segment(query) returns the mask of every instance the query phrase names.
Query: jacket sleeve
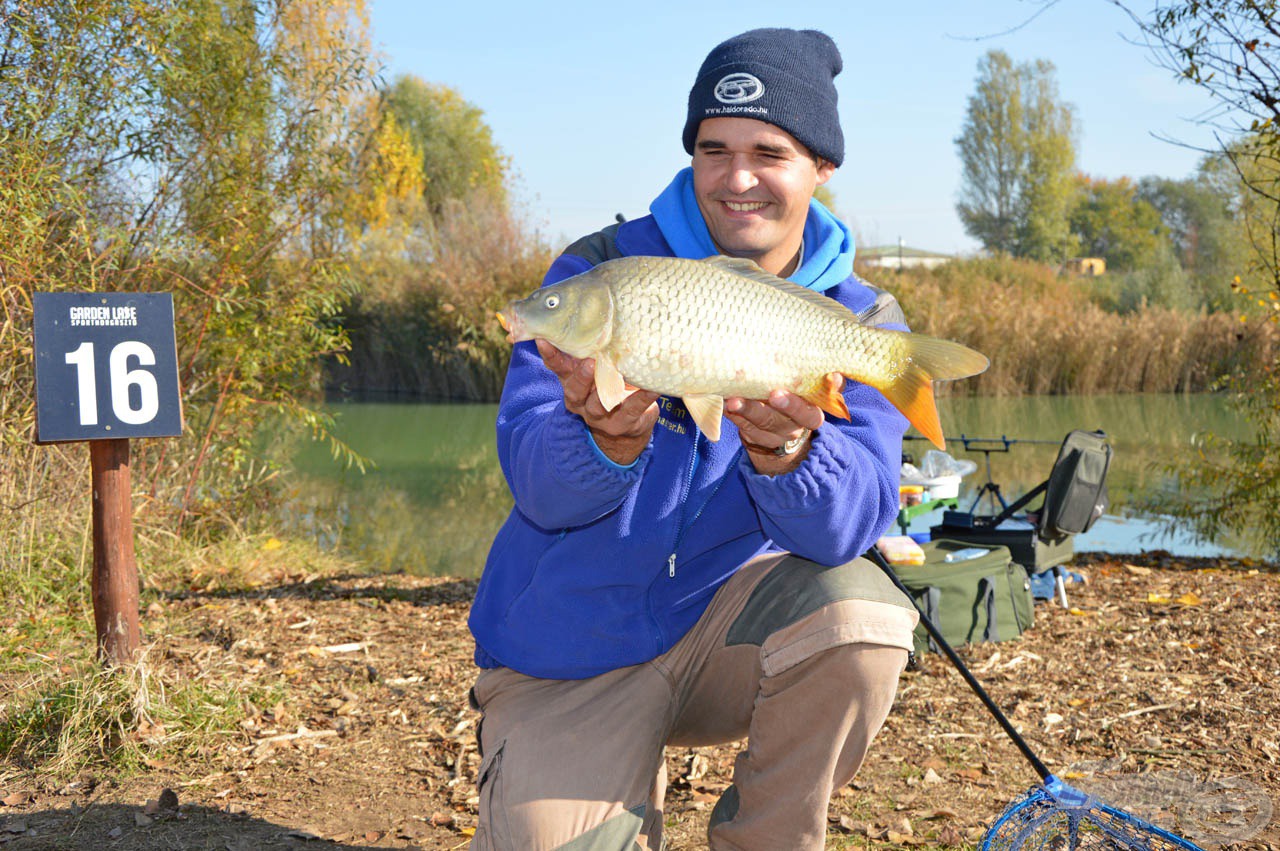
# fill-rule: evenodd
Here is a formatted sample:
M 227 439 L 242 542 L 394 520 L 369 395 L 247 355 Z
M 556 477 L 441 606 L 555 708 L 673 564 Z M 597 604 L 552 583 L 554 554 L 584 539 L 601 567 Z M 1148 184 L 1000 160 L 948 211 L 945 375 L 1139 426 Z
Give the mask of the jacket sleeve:
M 746 457 L 740 465 L 764 532 L 780 547 L 823 565 L 842 564 L 864 553 L 897 517 L 902 438 L 908 423 L 875 388 L 851 382 L 844 394 L 852 420 L 829 419 L 814 435 L 808 455 L 796 470 L 774 477 L 758 474 Z
M 565 409 L 562 387 L 557 377 L 545 367 L 532 341 L 515 345 L 497 416 L 497 439 L 499 460 L 518 509 L 530 522 L 545 529 L 558 529 L 584 525 L 616 509 L 639 480 L 652 450 L 648 446 L 634 463 L 623 467 L 608 459 L 596 446 L 583 419 Z M 583 258 L 566 254 L 555 260 L 547 274 L 543 285 L 556 283 L 591 267 Z
M 757 473 L 747 458 L 742 458 L 741 467 L 765 534 L 781 547 L 816 562 L 831 565 L 844 563 L 864 553 L 893 522 L 899 510 L 898 491 L 901 467 L 902 437 L 909 423 L 878 390 L 858 382 L 848 382 L 843 394 L 852 419 L 848 421 L 829 417 L 814 436 L 807 456 L 797 469 L 786 475 L 771 477 Z M 855 277 L 854 281 L 866 288 L 874 299 L 859 311 L 860 322 L 889 330 L 909 331 L 900 307 L 892 296 Z

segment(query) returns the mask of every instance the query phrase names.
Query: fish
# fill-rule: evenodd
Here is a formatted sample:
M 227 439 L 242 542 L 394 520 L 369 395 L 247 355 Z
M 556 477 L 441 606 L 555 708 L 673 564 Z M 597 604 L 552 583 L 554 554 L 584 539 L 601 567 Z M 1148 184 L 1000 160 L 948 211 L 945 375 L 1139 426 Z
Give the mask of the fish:
M 572 357 L 595 359 L 595 388 L 605 410 L 612 410 L 636 388 L 680 398 L 701 432 L 711 441 L 719 441 L 725 397 L 766 399 L 775 388 L 795 393 L 834 417 L 850 419 L 840 376 L 877 388 L 934 446 L 946 447 L 934 396 L 933 381 L 958 379 L 981 373 L 990 363 L 983 354 L 954 341 L 863 325 L 855 313 L 831 298 L 772 275 L 748 259 L 716 255 L 703 259 L 633 256 L 604 261 L 589 270 L 514 301 L 496 316 L 512 343 L 542 338 Z

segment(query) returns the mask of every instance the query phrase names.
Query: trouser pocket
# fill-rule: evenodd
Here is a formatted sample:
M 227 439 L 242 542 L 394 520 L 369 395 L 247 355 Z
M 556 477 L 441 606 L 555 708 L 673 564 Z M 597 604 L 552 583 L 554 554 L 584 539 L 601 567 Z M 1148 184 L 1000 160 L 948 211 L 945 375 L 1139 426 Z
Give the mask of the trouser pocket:
M 473 851 L 499 851 L 510 847 L 509 832 L 506 828 L 506 814 L 502 794 L 502 757 L 505 740 L 495 744 L 490 753 L 484 756 L 480 765 L 477 779 L 479 803 L 479 819 L 477 829 L 470 846 Z

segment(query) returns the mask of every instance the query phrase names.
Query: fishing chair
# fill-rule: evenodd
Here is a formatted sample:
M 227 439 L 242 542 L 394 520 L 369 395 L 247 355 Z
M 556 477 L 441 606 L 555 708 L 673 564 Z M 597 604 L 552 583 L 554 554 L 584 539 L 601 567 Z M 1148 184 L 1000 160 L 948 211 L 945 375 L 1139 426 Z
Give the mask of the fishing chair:
M 1061 606 L 1067 607 L 1064 573 L 1061 566 L 1073 557 L 1073 535 L 1087 531 L 1110 505 L 1105 482 L 1113 452 L 1103 431 L 1072 430 L 1064 439 L 1048 478 L 1012 503 L 1006 503 L 997 485 L 990 481 L 983 485 L 969 511 L 945 511 L 941 525 L 932 526 L 931 536 L 934 540 L 945 539 L 1008 547 L 1013 561 L 1023 566 L 1033 576 L 1051 570 Z M 1000 510 L 986 516 L 976 513 L 984 495 L 989 493 Z M 1016 514 L 1040 496 L 1042 500 L 1037 508 Z M 988 476 L 990 480 L 990 465 L 988 456 Z

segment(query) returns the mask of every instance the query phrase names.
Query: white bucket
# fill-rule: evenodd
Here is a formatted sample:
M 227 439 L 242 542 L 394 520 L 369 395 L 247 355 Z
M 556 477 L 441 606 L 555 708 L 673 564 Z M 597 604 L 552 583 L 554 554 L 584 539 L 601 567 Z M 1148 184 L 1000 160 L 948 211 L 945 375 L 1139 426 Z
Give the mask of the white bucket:
M 961 480 L 961 476 L 957 474 L 950 474 L 928 479 L 923 482 L 930 501 L 958 497 Z

